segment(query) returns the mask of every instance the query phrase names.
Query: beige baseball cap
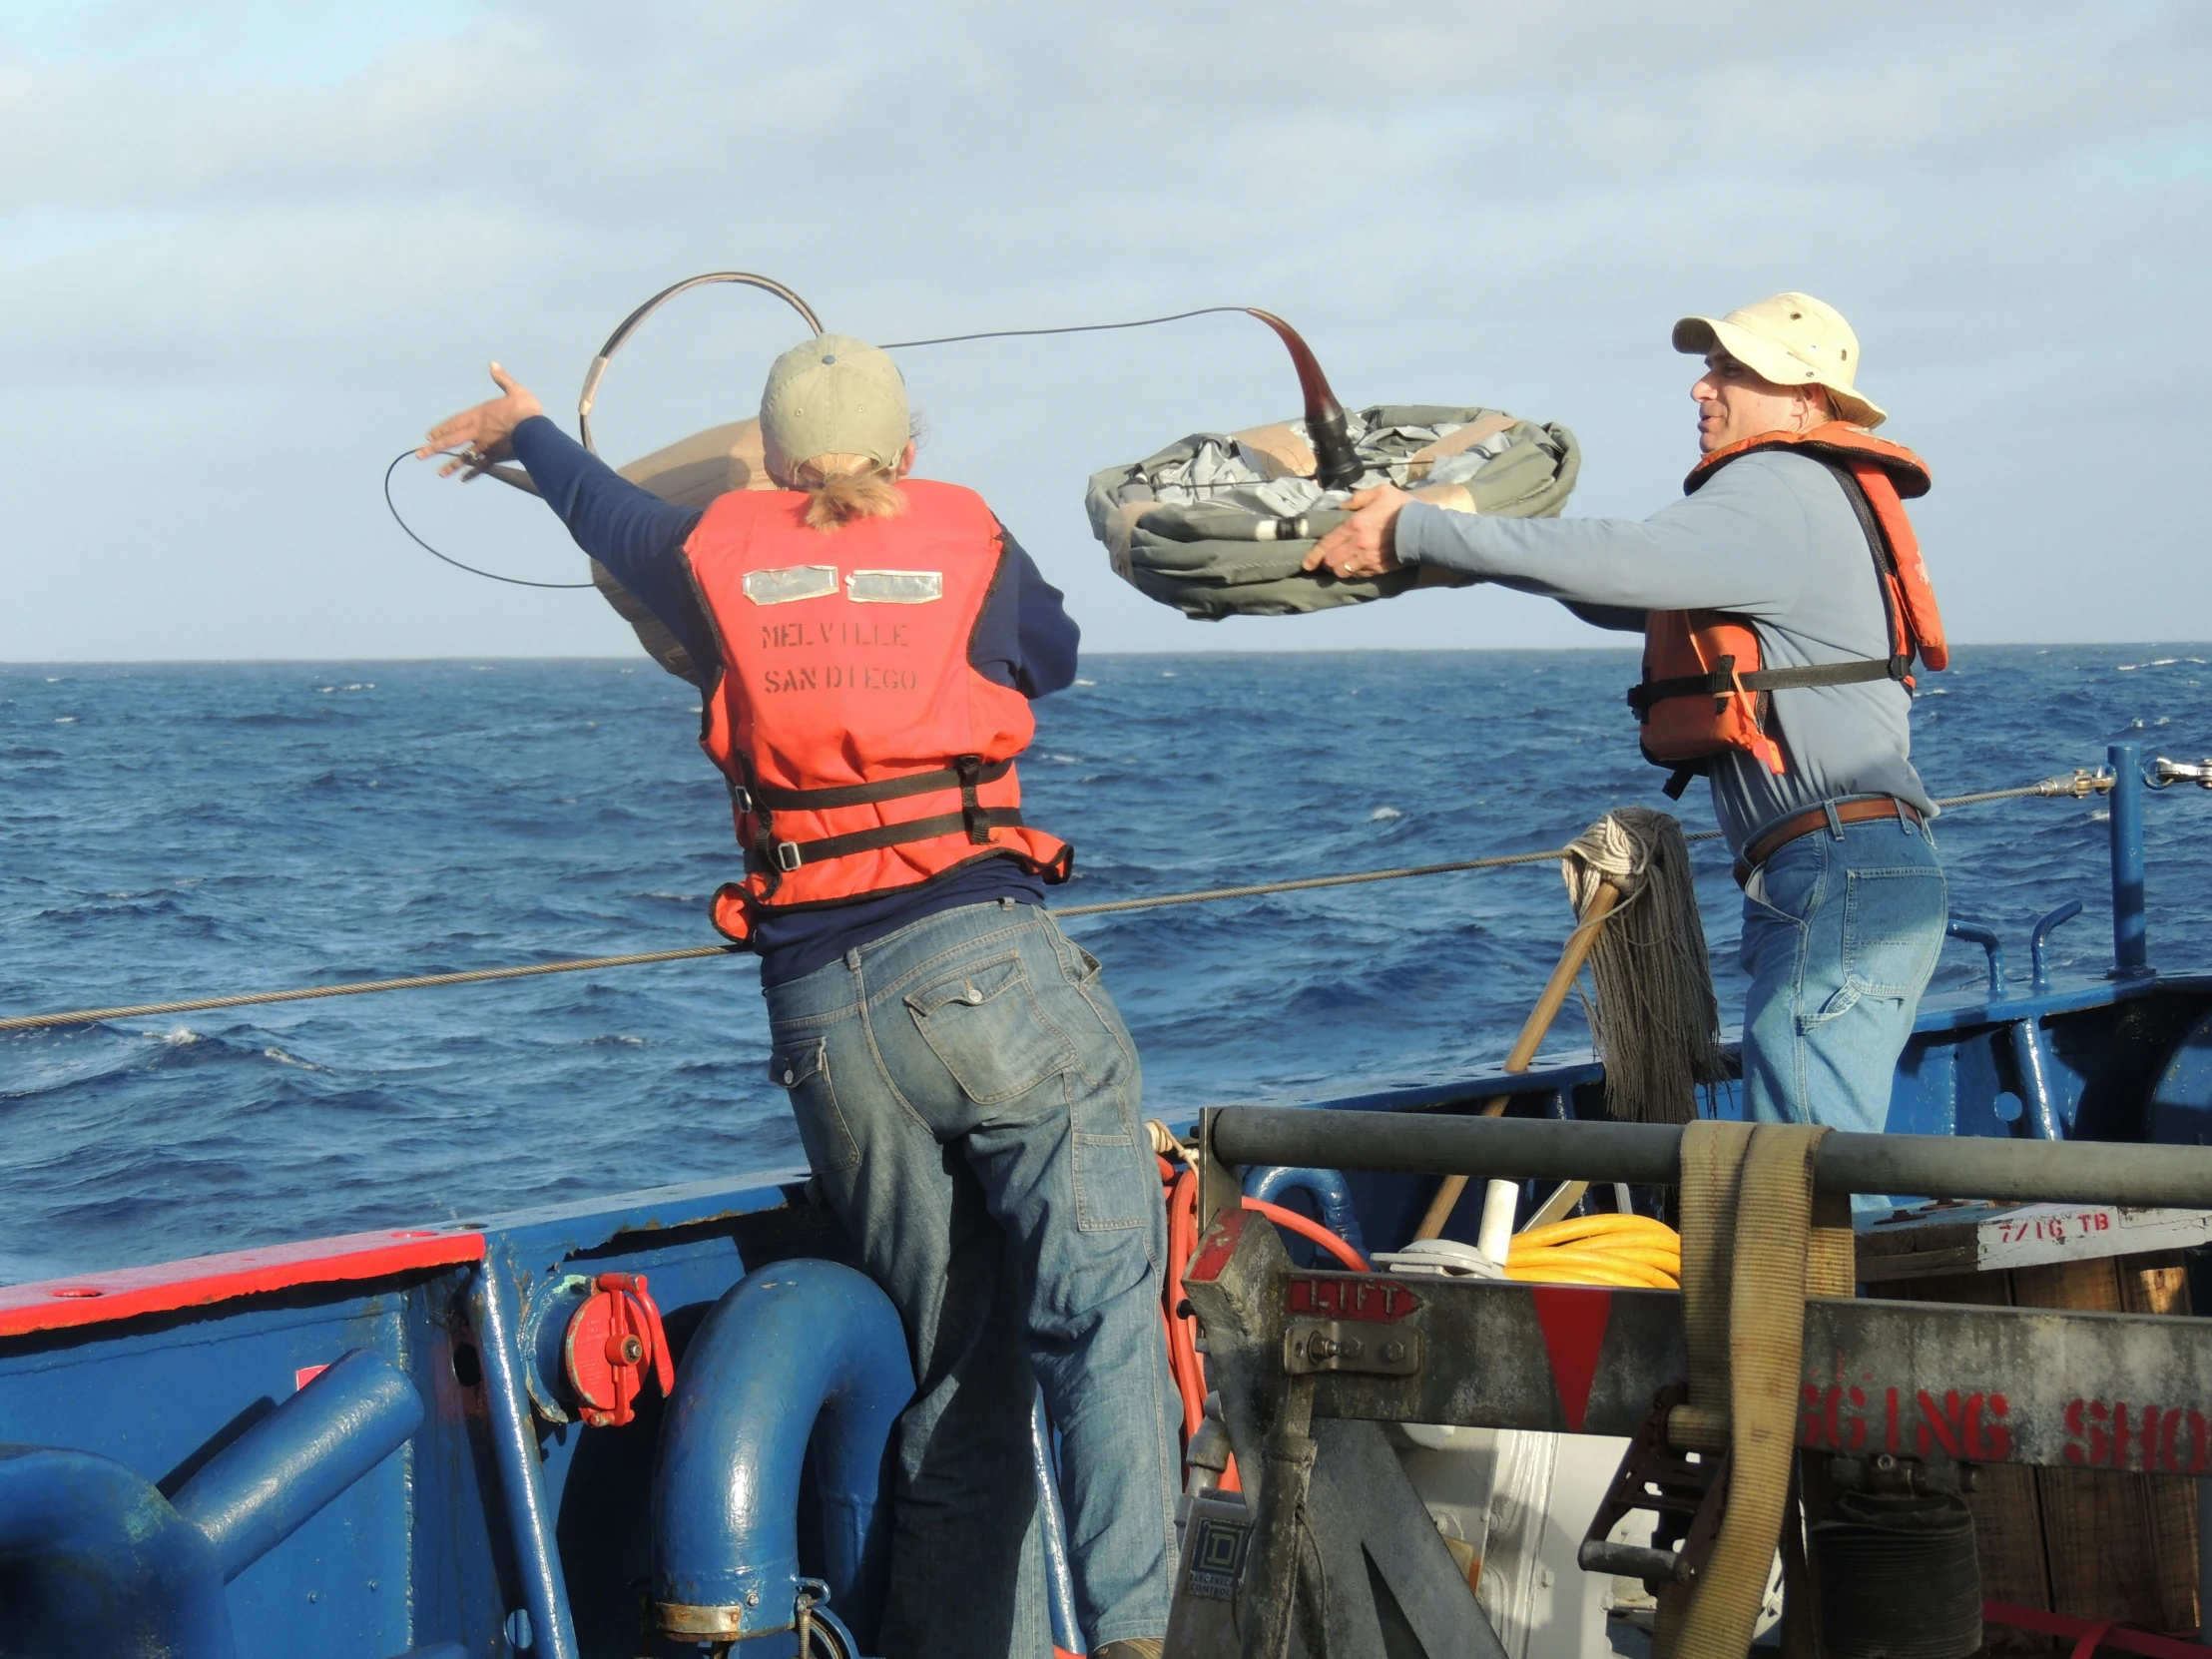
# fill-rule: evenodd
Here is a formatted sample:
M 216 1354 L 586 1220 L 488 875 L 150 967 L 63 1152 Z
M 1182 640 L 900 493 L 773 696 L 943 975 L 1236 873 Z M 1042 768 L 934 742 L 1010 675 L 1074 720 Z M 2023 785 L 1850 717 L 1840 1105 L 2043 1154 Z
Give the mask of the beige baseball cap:
M 797 467 L 824 454 L 846 453 L 865 456 L 888 468 L 895 467 L 909 439 L 909 411 L 903 380 L 894 362 L 883 350 L 851 336 L 826 332 L 783 353 L 772 365 L 762 396 L 760 418 L 766 461 L 771 472 L 788 479 Z
M 1673 325 L 1673 345 L 1680 353 L 1703 354 L 1718 346 L 1768 380 L 1783 386 L 1819 384 L 1829 391 L 1840 417 L 1870 430 L 1886 420 L 1887 412 L 1854 389 L 1860 354 L 1858 338 L 1841 313 L 1810 294 L 1784 292 L 1719 317 L 1687 316 Z

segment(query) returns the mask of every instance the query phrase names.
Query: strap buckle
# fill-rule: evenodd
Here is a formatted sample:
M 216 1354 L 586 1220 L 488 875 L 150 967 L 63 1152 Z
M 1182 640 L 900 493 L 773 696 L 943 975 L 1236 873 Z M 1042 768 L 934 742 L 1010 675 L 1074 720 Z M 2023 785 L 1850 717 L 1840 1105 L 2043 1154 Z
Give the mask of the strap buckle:
M 800 843 L 788 840 L 771 842 L 772 858 L 777 868 L 786 873 L 796 871 L 802 866 L 803 856 Z
M 990 839 L 990 819 L 980 803 L 977 794 L 983 762 L 978 753 L 956 756 L 951 764 L 961 793 L 961 821 L 967 839 L 974 844 L 988 844 Z
M 1725 654 L 1717 658 L 1711 676 L 1711 687 L 1715 697 L 1715 713 L 1720 714 L 1725 710 L 1727 698 L 1734 695 L 1744 695 L 1745 689 L 1736 675 L 1736 657 L 1732 654 Z

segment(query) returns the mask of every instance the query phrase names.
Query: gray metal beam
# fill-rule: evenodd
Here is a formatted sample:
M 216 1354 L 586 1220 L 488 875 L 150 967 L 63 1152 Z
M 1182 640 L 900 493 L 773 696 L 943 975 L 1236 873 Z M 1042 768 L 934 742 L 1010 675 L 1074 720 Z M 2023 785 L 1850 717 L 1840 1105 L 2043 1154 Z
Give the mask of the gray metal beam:
M 1806 1309 L 1799 1444 L 1809 1449 L 1870 1456 L 1885 1451 L 1936 1461 L 1999 1462 L 2203 1474 L 2212 1472 L 2212 1320 L 1857 1299 L 1810 1299 Z M 1322 1318 L 1331 1332 L 1364 1332 L 1364 1359 L 1394 1339 L 1418 1355 L 1419 1371 L 1408 1377 L 1337 1369 L 1316 1377 L 1315 1415 L 1617 1435 L 1632 1434 L 1662 1386 L 1687 1379 L 1679 1293 L 1332 1273 L 1286 1275 L 1277 1296 L 1290 1342 Z
M 1226 1164 L 1316 1167 L 1357 1170 L 1674 1185 L 1679 1181 L 1679 1126 L 1295 1108 L 1227 1107 L 1205 1113 L 1212 1154 Z M 2015 1141 L 1992 1138 L 1839 1133 L 1823 1140 L 1815 1177 L 1821 1191 L 1936 1197 L 2212 1208 L 2212 1148 L 2119 1143 Z

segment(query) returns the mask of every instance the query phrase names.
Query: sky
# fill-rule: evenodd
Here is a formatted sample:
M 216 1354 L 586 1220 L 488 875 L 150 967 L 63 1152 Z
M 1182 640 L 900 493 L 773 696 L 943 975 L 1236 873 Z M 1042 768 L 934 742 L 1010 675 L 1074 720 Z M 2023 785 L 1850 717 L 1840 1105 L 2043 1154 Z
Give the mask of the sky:
M 1482 403 L 1573 428 L 1585 453 L 1572 513 L 1642 517 L 1675 498 L 1694 451 L 1690 360 L 1668 348 L 1672 320 L 1802 288 L 1842 308 L 1863 339 L 1865 388 L 1937 479 L 1916 514 L 1954 641 L 2212 640 L 2212 573 L 2201 531 L 2212 294 L 2212 9 L 2198 1 L 2087 4 L 1577 0 L 1548 5 L 883 3 L 388 0 L 342 8 L 261 0 L 0 0 L 0 279 L 9 327 L 0 413 L 0 661 L 623 655 L 635 646 L 595 594 L 500 587 L 439 565 L 400 535 L 378 494 L 384 465 L 435 420 L 490 393 L 484 363 L 501 359 L 566 422 L 591 353 L 629 309 L 671 280 L 717 268 L 763 272 L 802 292 L 830 328 L 879 338 L 1132 318 L 1212 303 L 1265 305 L 1301 327 L 1345 400 Z M 902 357 L 928 435 L 919 470 L 979 488 L 1068 599 L 1092 650 L 1197 650 L 1614 645 L 1546 602 L 1489 588 L 1442 591 L 1306 618 L 1193 623 L 1122 586 L 1087 530 L 1084 480 L 1196 430 L 1232 429 L 1296 413 L 1297 387 L 1279 345 L 1250 319 L 1214 316 L 1136 332 L 939 347 Z M 766 364 L 805 331 L 770 295 L 724 286 L 686 294 L 640 331 L 606 378 L 593 424 L 614 461 L 754 410 Z M 542 506 L 493 483 L 442 484 L 410 461 L 393 485 L 415 527 L 455 556 L 521 577 L 578 580 L 583 560 Z

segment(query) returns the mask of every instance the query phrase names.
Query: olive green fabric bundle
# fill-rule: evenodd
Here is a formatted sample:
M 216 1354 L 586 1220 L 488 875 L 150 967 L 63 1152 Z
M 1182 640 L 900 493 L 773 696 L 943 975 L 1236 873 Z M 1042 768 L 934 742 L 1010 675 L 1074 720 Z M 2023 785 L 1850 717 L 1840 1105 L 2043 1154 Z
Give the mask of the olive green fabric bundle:
M 1094 473 L 1085 498 L 1092 525 L 1118 574 L 1149 596 L 1197 618 L 1298 614 L 1391 596 L 1434 576 L 1405 571 L 1371 580 L 1345 581 L 1299 568 L 1317 540 L 1343 521 L 1348 491 L 1321 488 L 1302 420 L 1238 432 L 1194 434 L 1142 461 Z M 1518 518 L 1558 515 L 1577 478 L 1580 450 L 1570 431 L 1478 407 L 1379 405 L 1348 414 L 1348 428 L 1365 469 L 1356 489 L 1388 482 L 1463 508 L 1467 497 L 1480 513 Z

